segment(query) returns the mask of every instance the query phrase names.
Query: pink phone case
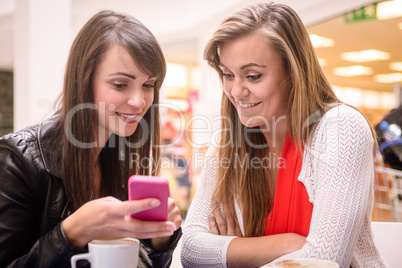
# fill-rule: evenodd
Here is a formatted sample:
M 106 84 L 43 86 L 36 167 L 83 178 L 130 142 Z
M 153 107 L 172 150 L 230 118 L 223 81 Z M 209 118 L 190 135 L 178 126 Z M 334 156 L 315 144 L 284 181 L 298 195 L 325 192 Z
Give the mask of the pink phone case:
M 137 200 L 147 198 L 155 198 L 160 199 L 161 205 L 155 208 L 139 212 L 131 215 L 131 217 L 142 220 L 155 221 L 167 221 L 167 214 L 169 191 L 169 185 L 167 180 L 161 177 L 153 176 L 146 176 L 134 175 L 129 178 L 128 185 L 129 200 Z

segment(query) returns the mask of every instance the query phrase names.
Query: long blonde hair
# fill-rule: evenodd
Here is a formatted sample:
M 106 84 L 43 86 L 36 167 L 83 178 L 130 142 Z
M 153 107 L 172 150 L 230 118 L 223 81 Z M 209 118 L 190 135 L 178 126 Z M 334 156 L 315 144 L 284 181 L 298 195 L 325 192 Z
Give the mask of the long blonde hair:
M 210 66 L 217 71 L 222 81 L 223 74 L 219 66 L 220 62 L 219 51 L 223 44 L 252 33 L 258 33 L 267 38 L 267 43 L 281 57 L 284 68 L 289 78 L 288 85 L 288 100 L 286 113 L 289 132 L 293 139 L 301 145 L 309 136 L 314 124 L 310 116 L 316 113 L 324 114 L 326 105 L 339 101 L 320 67 L 307 31 L 295 11 L 286 5 L 269 2 L 250 5 L 224 20 L 207 44 L 204 53 L 204 57 Z M 272 210 L 275 190 L 275 175 L 266 168 L 254 168 L 246 163 L 250 157 L 263 159 L 268 156 L 269 148 L 263 135 L 259 128 L 247 132 L 248 128 L 241 124 L 236 110 L 228 97 L 224 93 L 222 96 L 221 113 L 224 118 L 231 118 L 220 121 L 222 129 L 231 129 L 222 133 L 220 143 L 229 145 L 218 149 L 218 156 L 225 161 L 230 161 L 230 165 L 219 165 L 217 176 L 218 180 L 213 196 L 213 200 L 218 203 L 222 203 L 227 217 L 234 217 L 234 199 L 238 200 L 242 211 L 244 224 L 245 236 L 260 236 L 264 234 L 267 215 Z M 250 142 L 255 145 L 260 146 L 250 146 Z

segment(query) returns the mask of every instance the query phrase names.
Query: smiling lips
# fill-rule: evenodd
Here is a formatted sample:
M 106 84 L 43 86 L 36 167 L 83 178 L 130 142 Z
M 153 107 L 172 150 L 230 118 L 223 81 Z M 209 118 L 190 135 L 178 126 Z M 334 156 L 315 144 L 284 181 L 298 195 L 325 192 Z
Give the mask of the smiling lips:
M 132 124 L 138 122 L 139 118 L 140 118 L 138 114 L 128 114 L 120 113 L 116 112 L 116 114 L 120 117 L 118 118 L 128 124 Z
M 237 101 L 236 102 L 237 104 L 240 108 L 245 109 L 255 106 L 261 103 L 262 102 L 252 103 L 244 103 Z

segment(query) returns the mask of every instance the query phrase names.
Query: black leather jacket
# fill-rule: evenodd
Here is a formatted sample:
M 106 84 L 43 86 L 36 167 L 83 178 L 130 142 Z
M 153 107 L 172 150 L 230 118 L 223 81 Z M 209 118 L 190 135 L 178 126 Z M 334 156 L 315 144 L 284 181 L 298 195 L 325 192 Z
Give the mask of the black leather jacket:
M 14 134 L 9 134 L 0 138 L 0 267 L 70 267 L 70 257 L 75 254 L 84 252 L 71 247 L 64 235 L 61 228 L 61 222 L 70 214 L 68 202 L 61 177 L 61 155 L 58 135 L 56 135 L 58 123 L 60 119 L 58 114 L 39 124 L 27 128 Z M 141 240 L 139 267 L 170 267 L 172 254 L 181 236 L 181 228 L 176 231 L 172 237 L 170 246 L 162 251 L 154 251 L 148 244 L 146 240 Z

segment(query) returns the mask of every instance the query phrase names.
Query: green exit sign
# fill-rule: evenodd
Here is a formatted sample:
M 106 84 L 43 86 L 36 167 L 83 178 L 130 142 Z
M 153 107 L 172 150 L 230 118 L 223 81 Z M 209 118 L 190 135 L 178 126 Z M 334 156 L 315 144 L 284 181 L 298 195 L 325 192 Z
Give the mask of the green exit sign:
M 378 2 L 371 4 L 354 10 L 343 15 L 345 23 L 351 23 L 368 20 L 372 20 L 377 18 L 377 6 Z

